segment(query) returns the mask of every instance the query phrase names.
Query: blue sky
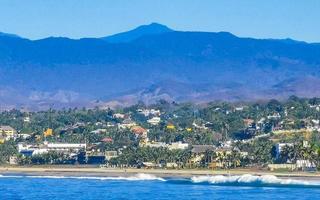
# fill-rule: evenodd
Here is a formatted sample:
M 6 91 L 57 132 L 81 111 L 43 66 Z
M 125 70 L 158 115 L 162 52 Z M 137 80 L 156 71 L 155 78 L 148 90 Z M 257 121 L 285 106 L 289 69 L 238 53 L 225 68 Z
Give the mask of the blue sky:
M 227 31 L 243 37 L 268 38 L 290 38 L 312 42 L 320 42 L 320 0 L 218 0 L 98 0 L 30 0 L 26 1 L 18 0 L 0 0 L 0 31 L 4 32 L 17 34 L 27 38 L 36 39 L 52 36 L 63 36 L 72 38 L 91 37 L 99 37 L 113 34 L 131 29 L 139 25 L 146 24 L 153 22 L 164 24 L 176 30 L 185 30 L 189 31 L 193 30 L 217 32 L 218 31 Z

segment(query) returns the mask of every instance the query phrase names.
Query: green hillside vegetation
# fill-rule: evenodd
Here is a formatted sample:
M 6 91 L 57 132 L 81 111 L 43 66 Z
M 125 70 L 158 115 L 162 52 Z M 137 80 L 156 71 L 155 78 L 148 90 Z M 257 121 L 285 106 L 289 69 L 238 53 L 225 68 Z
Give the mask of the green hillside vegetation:
M 308 160 L 320 167 L 320 137 L 318 129 L 320 114 L 320 98 L 306 99 L 293 96 L 286 101 L 271 100 L 267 102 L 251 103 L 243 103 L 213 102 L 203 105 L 184 103 L 167 102 L 162 100 L 155 104 L 147 106 L 142 103 L 129 107 L 113 110 L 109 109 L 105 110 L 97 108 L 91 109 L 81 108 L 43 111 L 37 112 L 25 112 L 17 110 L 4 111 L 0 115 L 0 124 L 13 127 L 17 132 L 19 136 L 26 134 L 31 136 L 25 139 L 21 137 L 4 141 L 0 145 L 0 162 L 5 165 L 11 156 L 17 156 L 19 164 L 70 164 L 66 156 L 53 153 L 26 158 L 20 155 L 17 150 L 17 144 L 22 142 L 28 144 L 41 144 L 45 141 L 56 143 L 86 143 L 90 148 L 99 149 L 100 152 L 111 151 L 121 152 L 119 156 L 108 160 L 109 165 L 138 167 L 144 162 L 150 162 L 158 164 L 167 163 L 175 163 L 182 168 L 204 167 L 208 168 L 213 161 L 223 163 L 223 168 L 246 167 L 265 167 L 269 164 L 293 162 L 299 160 Z M 125 119 L 113 117 L 117 113 L 121 113 L 141 127 L 148 130 L 148 140 L 170 144 L 176 142 L 189 143 L 189 148 L 178 150 L 171 150 L 164 147 L 158 148 L 141 146 L 142 138 L 129 129 L 119 128 L 119 124 L 123 123 Z M 147 120 L 151 118 L 140 113 L 138 109 L 160 109 L 162 119 L 158 125 L 151 125 Z M 192 145 L 212 145 L 217 149 L 204 151 L 200 162 L 196 163 L 192 161 L 195 155 L 192 149 Z M 280 143 L 291 143 L 295 146 L 285 147 L 280 156 L 276 157 L 275 144 Z M 53 128 L 53 135 L 45 138 L 43 132 L 48 128 Z M 226 143 L 231 141 L 232 145 L 226 150 Z M 169 129 L 167 124 L 171 124 L 175 128 Z M 108 138 L 111 142 L 105 142 L 103 138 Z M 100 133 L 94 132 L 99 129 L 104 130 Z M 306 147 L 303 142 L 309 142 Z M 27 116 L 30 120 L 26 121 Z

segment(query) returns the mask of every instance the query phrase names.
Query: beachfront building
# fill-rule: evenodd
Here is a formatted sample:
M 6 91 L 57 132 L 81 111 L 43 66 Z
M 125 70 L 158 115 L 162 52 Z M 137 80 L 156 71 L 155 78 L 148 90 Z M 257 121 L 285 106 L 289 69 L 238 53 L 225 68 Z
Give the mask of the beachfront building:
M 314 163 L 309 160 L 297 160 L 296 163 L 297 168 L 304 171 L 307 170 L 316 169 L 316 167 L 315 163 Z
M 84 144 L 78 143 L 80 144 L 72 143 L 46 143 L 39 145 L 32 145 L 21 143 L 19 143 L 18 146 L 18 152 L 22 154 L 22 155 L 29 156 L 40 154 L 43 154 L 54 151 L 54 152 L 69 153 L 76 153 L 80 151 L 81 150 L 85 150 L 86 148 L 86 144 Z
M 87 151 L 86 154 L 86 163 L 89 164 L 104 164 L 106 160 L 105 153 L 100 151 L 99 149 L 95 150 L 95 149 L 90 150 L 92 151 Z
M 285 147 L 291 147 L 294 145 L 291 143 L 280 143 L 276 144 L 275 148 L 276 154 L 276 158 L 279 158 L 281 154 L 281 153 Z
M 297 169 L 297 165 L 295 164 L 289 163 L 286 163 L 282 164 L 268 164 L 268 168 L 270 171 L 281 170 L 293 171 Z
M 105 153 L 105 157 L 107 161 L 108 161 L 113 158 L 117 158 L 118 156 L 118 152 L 116 151 L 106 151 Z
M 192 156 L 190 160 L 189 161 L 190 166 L 196 166 L 200 165 L 200 163 L 202 159 L 207 151 L 214 151 L 215 149 L 216 148 L 212 145 L 192 145 L 192 151 L 191 149 Z

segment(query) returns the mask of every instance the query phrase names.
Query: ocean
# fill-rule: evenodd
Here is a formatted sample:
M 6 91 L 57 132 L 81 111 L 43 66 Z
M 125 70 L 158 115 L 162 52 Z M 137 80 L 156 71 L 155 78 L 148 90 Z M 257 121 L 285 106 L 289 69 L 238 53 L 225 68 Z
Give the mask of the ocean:
M 198 176 L 190 178 L 161 178 L 147 174 L 139 174 L 128 177 L 84 177 L 44 176 L 30 176 L 18 174 L 10 175 L 0 175 L 0 200 L 71 200 L 124 199 L 142 200 L 145 199 L 212 199 L 234 199 L 238 200 L 247 199 L 253 199 L 257 200 L 262 199 L 313 199 L 320 199 L 320 182 L 312 181 L 304 181 L 288 179 L 284 180 L 271 175 L 263 176 L 244 175 L 240 176 Z

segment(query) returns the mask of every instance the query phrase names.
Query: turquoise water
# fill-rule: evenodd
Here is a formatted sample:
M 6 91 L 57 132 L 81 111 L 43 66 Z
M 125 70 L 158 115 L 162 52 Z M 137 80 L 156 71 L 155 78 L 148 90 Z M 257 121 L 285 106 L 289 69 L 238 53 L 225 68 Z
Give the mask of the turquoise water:
M 289 180 L 284 181 L 272 176 L 268 176 L 260 177 L 248 175 L 242 176 L 232 176 L 228 177 L 222 176 L 207 176 L 195 177 L 191 179 L 177 179 L 169 178 L 163 179 L 145 174 L 140 174 L 128 178 L 118 177 L 66 177 L 48 176 L 0 175 L 0 200 L 36 200 L 40 199 L 55 200 L 69 200 L 78 199 L 82 200 L 111 199 L 204 199 L 238 199 L 236 200 L 248 199 L 320 199 L 320 182 L 313 182 Z

